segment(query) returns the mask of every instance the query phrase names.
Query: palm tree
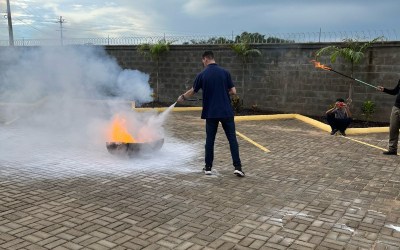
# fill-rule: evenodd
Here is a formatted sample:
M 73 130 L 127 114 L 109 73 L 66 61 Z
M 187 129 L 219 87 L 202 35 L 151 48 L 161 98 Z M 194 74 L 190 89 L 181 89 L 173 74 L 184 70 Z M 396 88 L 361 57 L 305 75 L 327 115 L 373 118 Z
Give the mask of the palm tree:
M 155 96 L 157 97 L 157 101 L 159 101 L 159 67 L 161 56 L 169 51 L 169 47 L 172 43 L 172 41 L 168 41 L 168 42 L 164 39 L 161 40 L 154 44 L 143 44 L 139 45 L 138 50 L 140 52 L 146 55 L 149 54 L 152 60 L 152 61 L 156 63 L 156 91 Z
M 317 51 L 314 58 L 318 61 L 319 56 L 328 55 L 330 58 L 331 63 L 334 63 L 338 57 L 342 58 L 346 61 L 350 63 L 351 69 L 351 77 L 353 77 L 354 71 L 354 66 L 360 63 L 364 56 L 364 52 L 374 43 L 378 41 L 383 39 L 382 35 L 368 42 L 360 42 L 356 40 L 350 39 L 346 39 L 342 41 L 344 42 L 343 46 L 335 46 L 333 45 L 322 48 Z M 349 87 L 349 92 L 348 103 L 350 104 L 352 100 L 353 88 L 353 84 L 351 81 Z
M 230 46 L 231 48 L 237 55 L 241 60 L 242 68 L 242 80 L 241 84 L 242 92 L 242 103 L 243 103 L 245 92 L 244 85 L 245 87 L 245 70 L 249 61 L 250 56 L 261 56 L 261 54 L 260 50 L 256 49 L 251 49 L 250 46 L 246 40 L 241 41 L 243 42 L 233 44 Z

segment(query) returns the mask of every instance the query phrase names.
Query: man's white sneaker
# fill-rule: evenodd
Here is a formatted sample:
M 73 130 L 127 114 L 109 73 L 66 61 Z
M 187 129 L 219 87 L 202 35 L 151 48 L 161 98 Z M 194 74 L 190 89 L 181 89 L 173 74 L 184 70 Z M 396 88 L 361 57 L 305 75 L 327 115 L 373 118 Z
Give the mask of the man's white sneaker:
M 236 169 L 234 172 L 235 175 L 239 177 L 244 177 L 245 175 L 245 173 L 241 170 Z
M 212 174 L 211 169 L 209 170 L 205 168 L 203 168 L 203 171 L 205 175 L 211 175 Z

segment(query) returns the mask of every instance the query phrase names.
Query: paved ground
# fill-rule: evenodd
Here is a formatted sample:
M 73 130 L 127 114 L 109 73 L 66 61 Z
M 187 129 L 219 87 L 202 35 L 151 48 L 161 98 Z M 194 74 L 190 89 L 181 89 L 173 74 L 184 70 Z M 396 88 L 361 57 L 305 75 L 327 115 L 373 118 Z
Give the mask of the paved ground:
M 17 122 L 0 128 L 0 249 L 292 249 L 400 249 L 400 158 L 396 156 L 383 156 L 381 150 L 340 136 L 333 136 L 296 120 L 250 121 L 236 123 L 238 131 L 271 151 L 266 152 L 239 137 L 242 160 L 247 177 L 243 178 L 234 177 L 227 143 L 221 128 L 217 137 L 213 176 L 202 175 L 205 131 L 198 113 L 177 112 L 170 115 L 165 128 L 167 133 L 165 145 L 157 154 L 130 159 L 120 159 L 112 156 L 102 147 L 79 146 L 75 147 L 64 138 L 54 138 L 53 142 L 42 141 L 39 134 L 36 143 L 28 142 L 25 136 L 31 132 L 23 130 Z M 386 149 L 388 134 L 373 134 L 349 137 Z

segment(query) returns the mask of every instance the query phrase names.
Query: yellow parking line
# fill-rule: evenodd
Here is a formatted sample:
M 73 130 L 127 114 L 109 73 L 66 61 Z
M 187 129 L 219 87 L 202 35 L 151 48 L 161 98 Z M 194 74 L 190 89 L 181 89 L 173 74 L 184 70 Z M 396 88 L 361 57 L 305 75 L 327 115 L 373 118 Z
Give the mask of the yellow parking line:
M 271 152 L 271 151 L 259 144 L 249 138 L 237 131 L 236 130 L 236 134 L 246 140 L 262 150 L 266 152 Z
M 374 148 L 379 149 L 383 151 L 387 151 L 387 149 L 376 146 L 365 142 L 361 141 L 351 138 L 342 136 L 344 138 L 357 142 L 361 144 L 369 146 Z M 398 155 L 400 155 L 399 153 Z

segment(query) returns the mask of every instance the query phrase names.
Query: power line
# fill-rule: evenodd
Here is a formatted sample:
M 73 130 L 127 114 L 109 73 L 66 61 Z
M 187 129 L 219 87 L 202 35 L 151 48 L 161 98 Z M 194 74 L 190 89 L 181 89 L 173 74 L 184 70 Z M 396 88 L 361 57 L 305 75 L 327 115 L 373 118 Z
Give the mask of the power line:
M 41 32 L 45 33 L 45 31 L 41 30 L 38 28 L 37 28 L 26 22 L 21 19 L 17 18 L 13 18 L 23 23 L 31 28 Z
M 20 7 L 22 6 L 18 5 L 15 6 L 22 10 L 26 13 L 31 15 L 34 16 L 41 18 L 43 18 L 43 15 L 37 13 L 37 11 L 31 10 L 30 5 L 32 3 L 25 1 L 20 1 L 20 5 L 21 4 L 23 5 L 27 7 L 26 8 Z

